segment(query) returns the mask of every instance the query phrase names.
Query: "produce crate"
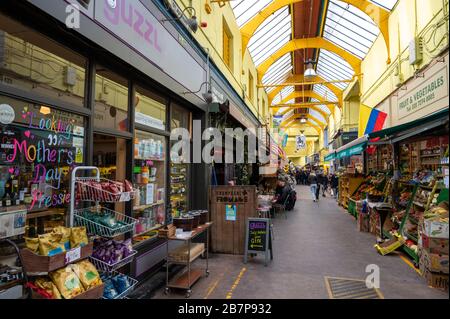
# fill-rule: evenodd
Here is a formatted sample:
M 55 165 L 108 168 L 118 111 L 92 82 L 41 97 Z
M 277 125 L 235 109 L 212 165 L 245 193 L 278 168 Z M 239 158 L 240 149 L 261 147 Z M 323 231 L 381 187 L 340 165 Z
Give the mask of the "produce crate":
M 404 245 L 404 241 L 400 238 L 396 236 L 395 235 L 392 239 L 388 240 L 383 243 L 379 244 L 377 244 L 374 246 L 377 251 L 383 256 L 393 252 L 399 248 Z
M 103 296 L 104 288 L 104 284 L 103 284 L 96 286 L 78 295 L 71 299 L 101 299 Z M 50 299 L 40 294 L 33 289 L 31 289 L 31 298 L 34 299 Z
M 158 237 L 162 238 L 166 238 L 175 236 L 176 231 L 176 227 L 172 224 L 170 224 L 158 230 Z
M 37 274 L 42 275 L 58 269 L 63 267 L 70 263 L 87 258 L 92 255 L 93 249 L 93 242 L 88 244 L 80 249 L 80 258 L 66 262 L 66 256 L 68 252 L 64 252 L 53 256 L 45 256 L 39 255 L 26 248 L 21 249 L 20 252 L 23 262 L 23 267 L 27 274 L 32 275 Z

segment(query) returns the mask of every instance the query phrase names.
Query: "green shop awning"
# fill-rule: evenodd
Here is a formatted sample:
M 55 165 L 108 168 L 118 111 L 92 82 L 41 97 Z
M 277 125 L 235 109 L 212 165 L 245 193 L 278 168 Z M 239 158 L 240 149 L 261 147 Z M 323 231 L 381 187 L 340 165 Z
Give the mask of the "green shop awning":
M 427 130 L 433 129 L 434 127 L 445 124 L 448 120 L 449 116 L 449 108 L 439 111 L 429 116 L 410 122 L 395 126 L 378 131 L 368 134 L 369 139 L 381 138 L 384 139 L 390 139 L 407 131 L 411 130 L 412 134 L 411 136 L 420 134 Z
M 332 153 L 331 153 L 324 157 L 324 161 L 326 161 L 326 162 L 334 160 L 336 157 L 336 153 L 334 152 Z
M 364 152 L 367 146 L 368 140 L 367 134 L 341 147 L 336 150 L 336 158 L 340 159 L 345 157 L 349 157 L 354 155 L 358 155 Z

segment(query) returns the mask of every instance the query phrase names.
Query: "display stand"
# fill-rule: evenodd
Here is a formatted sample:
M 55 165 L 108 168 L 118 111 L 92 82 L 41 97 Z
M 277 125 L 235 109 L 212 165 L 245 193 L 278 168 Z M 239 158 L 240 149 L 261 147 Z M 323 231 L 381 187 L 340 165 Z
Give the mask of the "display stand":
M 105 181 L 111 182 L 112 181 L 100 178 L 100 171 L 98 167 L 92 166 L 81 166 L 73 169 L 71 181 L 70 225 L 85 226 L 88 234 L 97 237 L 109 238 L 110 239 L 133 231 L 137 220 L 125 215 L 100 206 L 100 202 L 109 203 L 115 203 L 129 201 L 134 198 L 133 191 L 114 194 L 106 190 L 94 187 L 87 182 L 92 181 L 100 182 Z M 91 261 L 102 274 L 102 276 L 110 277 L 119 274 L 117 270 L 126 265 L 132 262 L 138 251 L 132 251 L 130 255 L 119 261 L 111 264 L 90 256 Z M 88 218 L 87 214 L 108 214 L 114 217 L 115 220 L 121 223 L 121 226 L 112 228 L 101 224 Z M 114 299 L 123 299 L 133 290 L 137 283 L 137 280 L 127 276 L 130 287 L 126 290 L 117 295 Z M 75 209 L 75 201 L 78 200 L 84 202 L 95 202 L 95 206 L 79 209 Z M 77 176 L 81 172 L 91 174 L 95 172 L 95 177 Z
M 206 265 L 204 271 L 206 276 L 209 276 L 209 257 L 208 253 L 209 249 L 208 245 L 209 241 L 209 229 L 213 222 L 209 222 L 199 226 L 193 230 L 189 237 L 168 236 L 166 244 L 166 284 L 165 293 L 170 294 L 170 288 L 181 289 L 186 290 L 186 298 L 189 298 L 192 292 L 191 288 L 202 277 L 203 271 L 201 268 L 194 268 L 190 265 L 199 257 L 205 254 L 205 261 Z M 169 268 L 170 264 L 182 265 L 186 267 L 186 270 L 177 275 L 169 281 Z M 169 249 L 169 241 L 181 241 L 185 243 L 178 251 L 178 253 L 170 254 Z M 203 244 L 192 244 L 192 240 L 196 238 L 205 232 L 206 232 L 205 241 Z M 187 250 L 184 249 L 186 246 Z

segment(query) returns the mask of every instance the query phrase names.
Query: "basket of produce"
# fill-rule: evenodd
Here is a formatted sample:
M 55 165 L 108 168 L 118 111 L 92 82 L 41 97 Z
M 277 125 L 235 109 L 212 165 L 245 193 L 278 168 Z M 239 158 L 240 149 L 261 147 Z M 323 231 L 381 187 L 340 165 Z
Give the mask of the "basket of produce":
M 21 249 L 20 252 L 23 262 L 23 267 L 28 274 L 46 274 L 62 267 L 77 260 L 81 260 L 90 256 L 93 251 L 93 243 L 89 243 L 85 227 L 78 227 L 68 228 L 61 226 L 55 228 L 49 233 L 40 235 L 36 238 L 25 238 L 26 248 Z
M 74 210 L 74 220 L 77 225 L 86 227 L 88 234 L 91 234 L 103 237 L 112 238 L 124 234 L 133 230 L 137 221 L 136 219 L 103 207 L 99 206 L 85 209 Z
M 122 299 L 128 295 L 129 293 L 133 291 L 138 282 L 137 280 L 123 274 L 113 271 L 111 272 L 106 272 L 101 275 L 101 279 L 103 280 L 105 287 L 103 297 L 103 299 Z
M 109 202 L 125 202 L 135 198 L 136 191 L 133 188 L 131 183 L 127 180 L 120 182 L 102 178 L 98 179 L 90 177 L 85 178 L 80 176 L 76 181 L 76 194 L 77 200 L 86 201 Z
M 94 265 L 87 260 L 84 260 L 77 263 L 69 265 L 64 268 L 59 269 L 48 274 L 48 276 L 38 277 L 31 282 L 27 283 L 27 285 L 32 291 L 32 299 L 98 299 L 102 298 L 104 291 L 104 285 L 97 270 Z
M 93 253 L 90 258 L 91 262 L 95 265 L 98 270 L 109 272 L 116 270 L 127 264 L 132 261 L 137 252 L 136 250 L 133 250 L 132 246 L 131 239 L 123 241 L 107 240 L 103 239 L 99 239 L 95 241 L 95 248 Z

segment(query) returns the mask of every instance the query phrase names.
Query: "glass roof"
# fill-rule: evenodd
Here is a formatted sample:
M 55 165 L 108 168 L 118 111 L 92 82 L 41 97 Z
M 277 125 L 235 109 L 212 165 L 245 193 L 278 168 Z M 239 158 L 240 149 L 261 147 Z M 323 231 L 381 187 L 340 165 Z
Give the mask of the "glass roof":
M 361 59 L 364 58 L 379 33 L 379 29 L 369 16 L 358 9 L 341 1 L 330 0 L 323 35 L 323 37 L 337 45 Z
M 391 11 L 398 1 L 399 0 L 368 0 L 371 2 L 389 11 Z
M 293 67 L 292 62 L 292 57 L 291 53 L 288 53 L 275 62 L 271 66 L 263 77 L 261 82 L 266 85 L 273 84 L 278 84 L 282 83 L 286 80 L 288 76 L 292 74 Z M 274 89 L 274 87 L 270 87 L 272 88 L 267 88 L 267 94 Z
M 284 7 L 277 11 L 263 22 L 255 32 L 250 40 L 248 47 L 250 54 L 252 57 L 254 62 L 257 66 L 260 64 L 284 45 L 291 40 L 292 27 L 291 15 L 289 11 L 289 7 Z
M 377 26 L 370 17 L 355 7 L 338 0 L 329 0 L 322 36 L 326 39 L 362 60 L 367 54 L 380 32 Z M 285 6 L 272 14 L 259 26 L 248 43 L 248 49 L 256 67 L 277 51 L 292 38 L 292 17 L 289 6 Z M 353 69 L 344 59 L 332 52 L 319 48 L 317 58 L 316 72 L 327 81 L 346 80 L 352 79 L 354 75 Z M 262 10 L 275 0 L 234 0 L 229 2 L 233 10 L 238 26 L 242 27 Z M 262 85 L 282 84 L 293 72 L 293 53 L 287 53 L 269 67 L 262 79 Z M 317 84 L 311 89 L 328 101 L 338 101 L 337 97 L 327 86 Z M 296 89 L 292 86 L 282 88 L 273 100 L 273 104 L 277 104 Z M 368 0 L 371 2 L 387 10 L 391 10 L 399 0 Z M 316 99 L 310 99 L 311 102 L 318 102 L 316 106 L 328 114 L 331 112 L 326 105 L 322 105 Z M 316 111 L 309 108 L 309 113 L 321 121 L 326 122 L 322 115 Z M 332 83 L 343 91 L 349 83 Z M 267 93 L 274 91 L 276 87 L 270 87 L 265 89 Z M 286 104 L 295 103 L 294 98 Z M 278 113 L 287 109 L 282 107 Z M 288 111 L 287 116 L 294 111 Z
M 288 87 L 284 87 L 276 96 L 273 100 L 272 103 L 274 105 L 279 104 L 281 100 L 285 98 L 295 90 L 293 86 L 286 86 Z
M 230 2 L 232 8 L 238 25 L 240 27 L 250 20 L 252 18 L 260 11 L 272 2 L 272 0 L 236 0 Z
M 319 56 L 316 70 L 319 75 L 328 81 L 343 80 L 348 80 L 352 78 L 354 74 L 353 68 L 343 59 L 339 56 L 332 52 L 322 49 L 319 51 Z M 338 88 L 343 89 L 347 88 L 348 83 L 334 83 Z

